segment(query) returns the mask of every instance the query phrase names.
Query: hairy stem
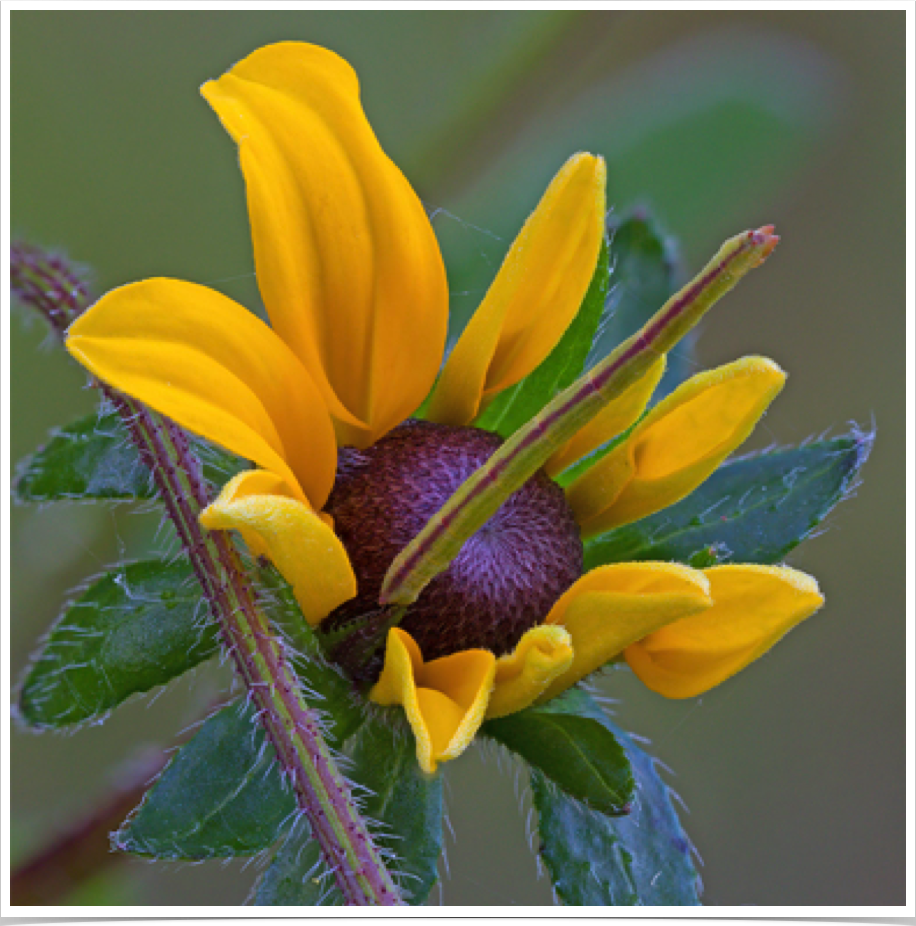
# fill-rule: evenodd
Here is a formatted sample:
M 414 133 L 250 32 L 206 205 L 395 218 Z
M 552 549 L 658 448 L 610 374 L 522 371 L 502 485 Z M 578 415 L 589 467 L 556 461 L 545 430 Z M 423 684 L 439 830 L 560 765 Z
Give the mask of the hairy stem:
M 149 409 L 103 385 L 99 386 L 114 404 L 155 481 L 161 499 L 193 567 L 235 665 L 254 703 L 281 765 L 321 847 L 324 858 L 349 906 L 401 905 L 400 895 L 378 852 L 323 735 L 318 712 L 308 706 L 278 637 L 273 633 L 229 534 L 203 531 L 197 517 L 210 500 L 210 491 L 182 430 Z M 63 259 L 49 257 L 39 250 L 20 245 L 12 249 L 12 289 L 20 300 L 38 310 L 60 336 L 89 302 L 86 288 Z
M 663 306 L 640 331 L 617 347 L 609 356 L 549 402 L 530 422 L 512 435 L 485 464 L 472 474 L 391 564 L 381 589 L 380 604 L 401 607 L 410 605 L 433 578 L 448 567 L 466 541 L 493 516 L 505 500 L 541 468 L 553 454 L 615 398 L 639 379 L 659 356 L 666 353 L 690 331 L 719 298 L 729 291 L 745 274 L 766 259 L 778 242 L 770 225 L 755 231 L 747 231 L 727 241 L 701 273 Z

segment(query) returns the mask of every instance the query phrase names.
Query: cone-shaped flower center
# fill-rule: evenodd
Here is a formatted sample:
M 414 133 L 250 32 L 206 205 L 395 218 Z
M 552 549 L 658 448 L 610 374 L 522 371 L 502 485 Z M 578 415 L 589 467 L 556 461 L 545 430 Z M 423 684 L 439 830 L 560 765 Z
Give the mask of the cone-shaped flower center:
M 579 528 L 559 486 L 541 470 L 503 504 L 496 514 L 467 542 L 449 568 L 430 583 L 399 624 L 414 637 L 427 661 L 466 649 L 485 648 L 500 656 L 511 651 L 525 631 L 541 621 L 562 593 L 581 575 L 583 554 Z M 503 442 L 496 434 L 469 427 L 453 427 L 410 420 L 366 450 L 341 450 L 336 483 L 325 510 L 334 517 L 335 529 L 347 549 L 358 583 L 358 596 L 335 610 L 321 626 L 326 630 L 337 630 L 379 609 L 378 597 L 384 575 L 393 559 L 436 514 L 449 497 Z

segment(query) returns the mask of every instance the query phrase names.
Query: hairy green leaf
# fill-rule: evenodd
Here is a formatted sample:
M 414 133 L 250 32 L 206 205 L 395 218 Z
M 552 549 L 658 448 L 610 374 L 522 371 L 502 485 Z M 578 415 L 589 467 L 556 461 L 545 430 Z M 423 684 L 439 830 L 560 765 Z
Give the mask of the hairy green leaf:
M 632 770 L 624 750 L 607 727 L 591 717 L 556 712 L 540 708 L 529 709 L 487 722 L 482 729 L 483 733 L 510 749 L 564 792 L 595 810 L 611 815 L 628 814 L 635 785 Z
M 21 463 L 15 488 L 16 498 L 23 502 L 42 502 L 68 500 L 138 500 L 155 498 L 155 490 L 151 477 L 128 436 L 123 423 L 116 411 L 100 410 L 54 432 L 50 441 Z M 214 486 L 221 486 L 248 465 L 235 456 L 200 439 L 191 438 L 192 448 L 202 461 L 205 478 Z
M 200 859 L 254 854 L 274 844 L 296 811 L 295 798 L 281 778 L 273 747 L 267 740 L 263 726 L 255 720 L 255 707 L 243 701 L 231 704 L 210 717 L 191 740 L 179 750 L 137 809 L 113 837 L 113 845 L 121 851 L 164 859 Z
M 217 652 L 217 635 L 190 565 L 185 562 L 144 561 L 121 566 L 96 580 L 58 619 L 34 659 L 19 695 L 19 713 L 23 721 L 36 728 L 55 728 L 75 724 L 104 714 L 134 694 L 161 686 Z
M 118 415 L 112 411 L 91 414 L 53 433 L 50 441 L 22 463 L 15 488 L 16 497 L 21 501 L 30 502 L 86 499 L 145 499 L 154 497 L 155 492 L 150 475 L 130 441 Z
M 710 478 L 686 498 L 670 508 L 609 533 L 586 545 L 585 568 L 614 562 L 640 560 L 673 560 L 701 567 L 727 561 L 769 564 L 778 562 L 813 530 L 849 491 L 870 451 L 874 435 L 856 431 L 846 436 L 797 447 L 764 453 L 724 464 Z
M 548 356 L 536 369 L 515 386 L 501 392 L 474 424 L 479 427 L 494 431 L 507 438 L 540 411 L 552 398 L 576 380 L 582 373 L 597 333 L 600 320 L 604 312 L 609 288 L 609 254 L 606 240 L 602 245 L 594 274 L 579 311 L 567 330 Z
M 699 905 L 700 882 L 692 857 L 692 846 L 679 821 L 672 802 L 672 793 L 659 774 L 655 762 L 584 692 L 576 688 L 546 705 L 545 710 L 593 719 L 615 735 L 622 744 L 636 773 L 637 791 L 630 816 L 611 818 L 594 812 L 553 785 L 542 773 L 533 770 L 531 783 L 542 845 L 540 853 L 558 897 L 567 905 L 615 905 L 674 906 Z

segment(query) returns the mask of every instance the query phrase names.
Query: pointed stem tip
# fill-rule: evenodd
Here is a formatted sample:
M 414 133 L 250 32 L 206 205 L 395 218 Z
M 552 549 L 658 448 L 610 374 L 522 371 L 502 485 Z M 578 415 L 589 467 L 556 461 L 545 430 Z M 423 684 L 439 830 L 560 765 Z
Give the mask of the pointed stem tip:
M 780 236 L 774 233 L 774 225 L 770 224 L 761 227 L 751 233 L 752 240 L 755 247 L 759 248 L 759 259 L 757 265 L 758 266 L 766 260 L 776 247 L 780 240 Z

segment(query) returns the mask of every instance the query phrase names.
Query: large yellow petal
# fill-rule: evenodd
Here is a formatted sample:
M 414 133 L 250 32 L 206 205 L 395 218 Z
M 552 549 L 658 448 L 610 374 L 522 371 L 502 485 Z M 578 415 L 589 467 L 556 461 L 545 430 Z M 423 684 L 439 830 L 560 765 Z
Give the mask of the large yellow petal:
M 314 627 L 338 606 L 356 595 L 356 580 L 345 549 L 326 520 L 306 505 L 285 493 L 285 485 L 272 474 L 256 470 L 239 474 L 226 485 L 218 498 L 201 513 L 200 522 L 209 530 L 239 530 L 254 554 L 268 556 L 292 588 L 304 617 Z
M 399 628 L 389 630 L 384 667 L 379 680 L 370 692 L 370 699 L 382 705 L 401 704 L 416 738 L 418 763 L 425 772 L 434 773 L 439 762 L 458 757 L 467 747 L 483 721 L 493 684 L 496 660 L 492 653 L 484 650 L 469 650 L 424 663 L 418 646 L 409 634 Z
M 666 357 L 661 355 L 648 369 L 642 377 L 628 387 L 623 393 L 613 400 L 588 424 L 584 427 L 562 448 L 552 455 L 544 469 L 550 474 L 555 476 L 629 428 L 641 415 L 665 371 Z
M 567 497 L 586 538 L 641 518 L 674 504 L 698 486 L 745 440 L 785 382 L 786 375 L 773 361 L 759 357 L 748 357 L 691 378 L 649 412 L 621 444 L 568 487 Z
M 294 494 L 306 497 L 316 508 L 323 505 L 332 487 L 336 466 L 336 448 L 332 424 L 321 396 L 301 363 L 271 329 L 250 312 L 216 291 L 192 283 L 158 278 L 124 286 L 107 294 L 71 326 L 66 344 L 69 352 L 97 377 L 169 417 L 190 430 L 283 477 Z
M 261 48 L 237 64 L 224 76 L 203 86 L 201 91 L 239 147 L 240 160 L 245 179 L 259 286 L 273 326 L 310 370 L 336 420 L 340 442 L 365 447 L 411 414 L 425 398 L 440 365 L 447 324 L 447 281 L 438 245 L 423 207 L 407 180 L 382 150 L 361 108 L 357 76 L 345 61 L 328 50 L 302 43 L 288 42 Z
M 549 700 L 599 668 L 636 641 L 673 622 L 704 611 L 712 605 L 708 581 L 700 571 L 672 563 L 641 562 L 616 564 L 596 568 L 581 578 L 561 597 L 548 614 L 545 624 L 563 624 L 572 639 L 574 655 L 571 665 L 547 687 L 540 700 Z
M 573 156 L 555 177 L 509 251 L 491 287 L 451 353 L 436 386 L 428 413 L 432 421 L 461 426 L 470 422 L 489 398 L 525 377 L 546 358 L 577 313 L 594 272 L 604 231 L 606 167 L 602 158 L 582 153 Z
M 537 699 L 552 681 L 564 673 L 573 662 L 573 649 L 571 637 L 564 627 L 556 625 L 539 625 L 530 629 L 524 634 L 513 652 L 498 659 L 496 665 L 495 685 L 486 714 L 487 718 L 501 717 L 525 709 Z
M 735 674 L 767 651 L 796 625 L 822 607 L 823 598 L 814 579 L 790 568 L 752 565 L 725 565 L 704 570 L 710 584 L 713 606 L 702 613 L 670 624 L 626 649 L 626 659 L 637 676 L 651 689 L 669 698 L 685 698 L 702 694 Z

